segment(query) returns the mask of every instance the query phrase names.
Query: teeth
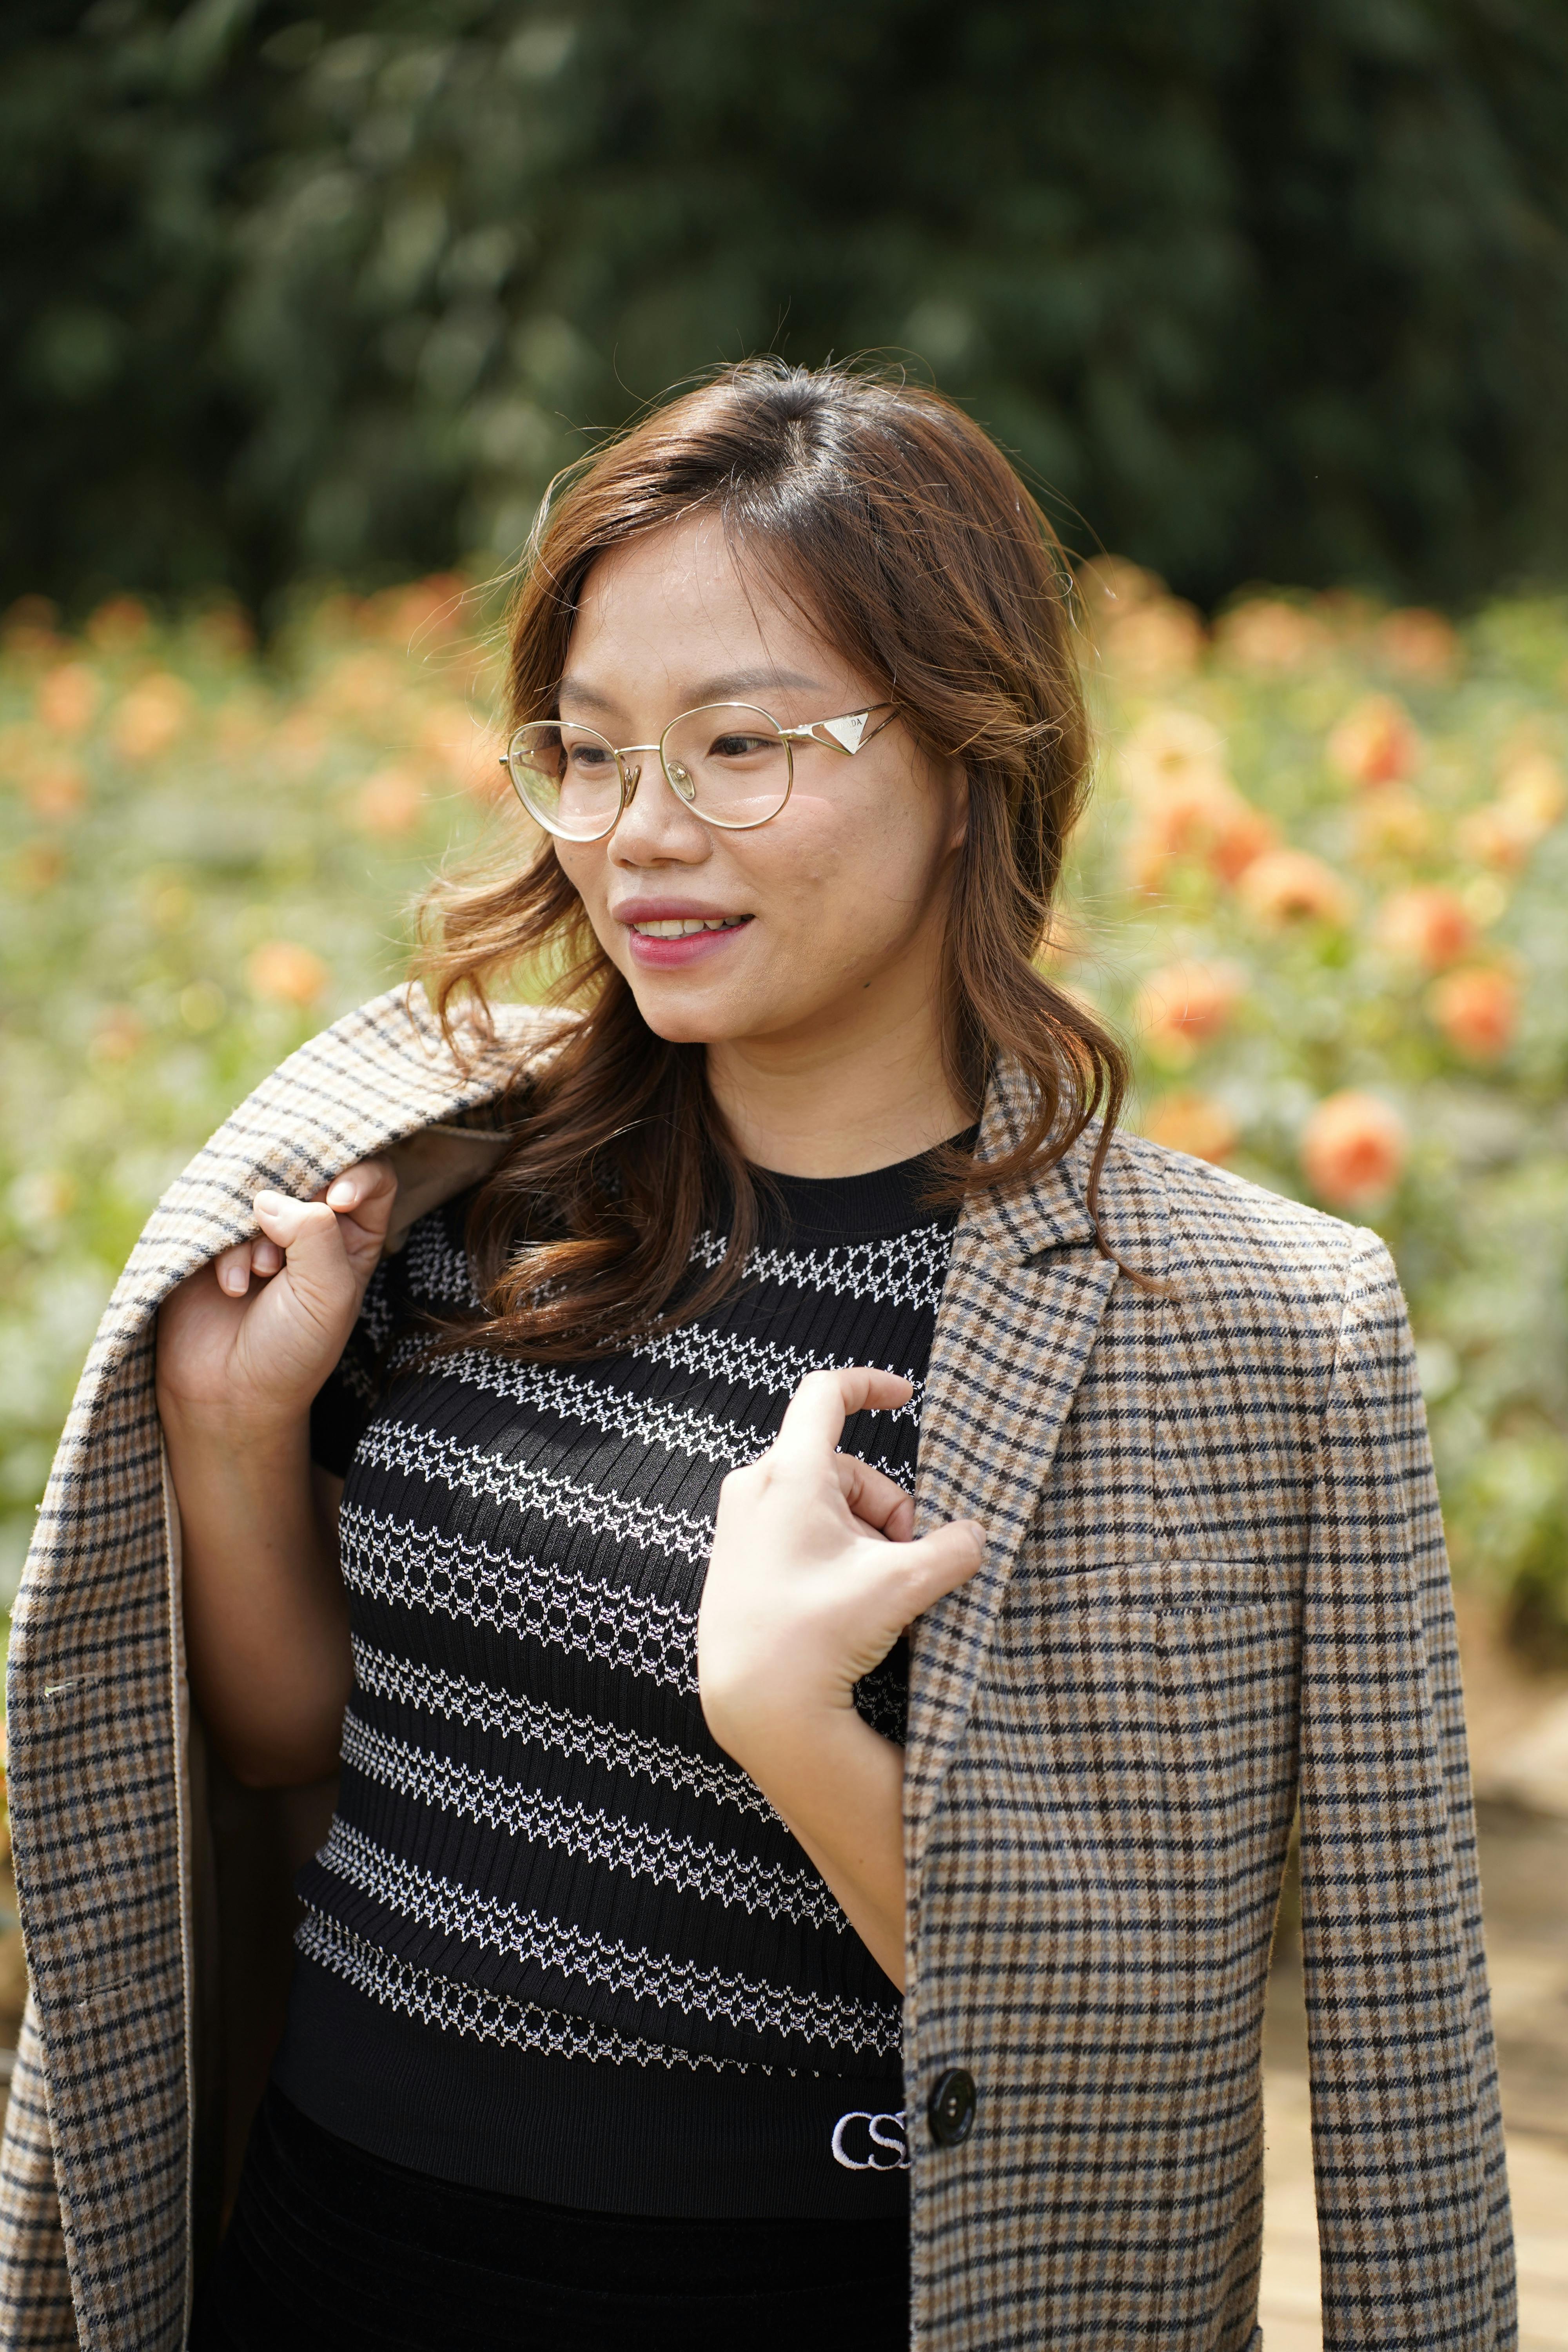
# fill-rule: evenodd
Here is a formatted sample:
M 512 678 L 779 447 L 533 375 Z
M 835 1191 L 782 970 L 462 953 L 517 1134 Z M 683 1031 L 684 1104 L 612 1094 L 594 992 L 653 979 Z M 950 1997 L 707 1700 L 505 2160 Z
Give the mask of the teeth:
M 639 936 L 668 939 L 680 938 L 700 931 L 716 930 L 734 927 L 742 919 L 719 918 L 715 919 L 675 919 L 636 923 L 631 927 Z

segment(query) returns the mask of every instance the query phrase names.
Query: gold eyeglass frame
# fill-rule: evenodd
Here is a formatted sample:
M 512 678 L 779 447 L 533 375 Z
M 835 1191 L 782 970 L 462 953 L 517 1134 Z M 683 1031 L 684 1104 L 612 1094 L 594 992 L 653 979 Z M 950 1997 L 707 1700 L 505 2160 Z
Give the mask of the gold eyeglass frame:
M 524 728 L 517 728 L 500 760 L 526 814 L 558 838 L 586 844 L 608 838 L 630 804 L 641 779 L 641 764 L 627 768 L 633 755 L 657 753 L 664 778 L 683 806 L 714 830 L 754 830 L 781 815 L 793 792 L 795 743 L 811 743 L 852 757 L 882 732 L 897 715 L 897 705 L 886 701 L 856 711 L 785 729 L 760 706 L 737 700 L 698 706 L 673 718 L 656 742 L 617 748 L 584 722 L 533 721 L 525 725 L 575 724 L 606 746 L 615 761 L 621 788 L 618 806 L 607 824 L 594 835 L 569 834 L 545 818 L 529 803 L 512 768 L 512 747 Z M 785 745 L 787 786 L 778 807 L 763 817 L 736 824 L 712 816 L 695 804 L 694 790 L 684 789 L 672 772 L 664 749 L 670 732 L 689 719 L 720 709 L 750 711 L 767 721 Z M 867 725 L 879 711 L 887 713 L 873 726 Z

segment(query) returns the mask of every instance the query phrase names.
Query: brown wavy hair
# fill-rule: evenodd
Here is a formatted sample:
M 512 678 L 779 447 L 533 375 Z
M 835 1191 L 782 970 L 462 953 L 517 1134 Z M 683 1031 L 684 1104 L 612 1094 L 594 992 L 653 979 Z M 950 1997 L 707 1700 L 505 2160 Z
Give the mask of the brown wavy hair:
M 1050 1163 L 1100 1118 L 1087 1192 L 1092 1213 L 1103 1157 L 1127 1087 L 1126 1058 L 1112 1036 L 1037 969 L 1067 840 L 1087 793 L 1088 730 L 1072 635 L 1067 564 L 1047 518 L 996 445 L 949 399 L 895 377 L 858 368 L 802 369 L 768 358 L 733 366 L 658 408 L 559 478 L 546 499 L 520 572 L 509 616 L 510 723 L 552 715 L 584 583 L 607 551 L 698 513 L 718 516 L 738 561 L 764 566 L 771 587 L 791 594 L 936 761 L 961 760 L 969 778 L 968 836 L 956 860 L 942 976 L 944 1060 L 954 1093 L 978 1114 L 992 1064 L 1010 1055 L 1031 1081 L 1034 1114 L 1011 1150 L 984 1165 L 955 1152 L 938 1168 L 949 1200 Z M 438 887 L 430 898 L 418 973 L 459 1050 L 458 1007 L 488 1027 L 488 990 L 521 968 L 551 974 L 550 997 L 582 1015 L 559 1048 L 511 1100 L 510 1149 L 473 1204 L 468 1235 L 486 1317 L 464 1337 L 533 1360 L 582 1360 L 703 1311 L 735 1285 L 756 1224 L 756 1185 L 709 1088 L 702 1046 L 662 1041 L 645 1024 L 546 838 L 526 868 Z M 700 1273 L 693 1244 L 719 1219 L 730 1227 L 723 1258 Z

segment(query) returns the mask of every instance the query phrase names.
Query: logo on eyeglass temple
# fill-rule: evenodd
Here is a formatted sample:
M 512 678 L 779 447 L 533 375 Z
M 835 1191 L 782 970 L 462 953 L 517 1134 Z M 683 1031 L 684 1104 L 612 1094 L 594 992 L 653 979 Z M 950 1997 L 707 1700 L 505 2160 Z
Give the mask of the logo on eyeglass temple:
M 870 715 L 869 709 L 821 722 L 825 731 L 834 738 L 847 752 L 853 754 L 858 751 Z

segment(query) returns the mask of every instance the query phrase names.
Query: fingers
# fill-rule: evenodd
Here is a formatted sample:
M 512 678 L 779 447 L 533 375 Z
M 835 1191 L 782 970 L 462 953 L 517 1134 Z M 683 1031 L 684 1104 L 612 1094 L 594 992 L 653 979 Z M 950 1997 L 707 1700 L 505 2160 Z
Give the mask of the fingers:
M 915 1542 L 900 1548 L 897 1559 L 910 1598 L 910 1621 L 973 1576 L 984 1561 L 985 1530 L 974 1521 L 954 1521 L 935 1529 Z
M 245 1296 L 250 1286 L 255 1244 L 249 1240 L 229 1247 L 219 1254 L 214 1262 L 216 1275 L 220 1287 L 226 1295 L 237 1297 Z
M 323 1202 L 304 1202 L 271 1190 L 257 1193 L 253 1204 L 263 1238 L 274 1246 L 280 1265 L 286 1254 L 290 1274 L 333 1287 L 348 1274 L 348 1264 L 336 1214 Z
M 305 1229 L 288 1213 L 309 1205 L 270 1191 L 256 1196 L 254 1202 L 262 1229 L 253 1239 L 234 1245 L 219 1254 L 214 1263 L 219 1287 L 231 1297 L 246 1297 L 253 1278 L 271 1277 L 283 1269 L 286 1251 Z M 396 1194 L 397 1178 L 389 1160 L 374 1157 L 350 1167 L 314 1200 L 325 1202 L 336 1217 L 351 1220 L 371 1242 L 380 1243 L 385 1236 Z M 269 1204 L 263 1215 L 262 1202 Z
M 911 1496 L 891 1478 L 852 1456 L 839 1454 L 832 1457 L 842 1493 L 854 1517 L 881 1533 L 889 1540 L 902 1543 L 913 1537 L 914 1507 Z
M 908 1402 L 914 1392 L 910 1383 L 900 1376 L 869 1367 L 861 1366 L 817 1370 L 805 1376 L 785 1411 L 772 1453 L 784 1459 L 831 1453 L 841 1438 L 845 1421 L 853 1413 L 868 1410 L 892 1410 Z
M 384 1239 L 389 1223 L 397 1191 L 396 1172 L 388 1158 L 377 1157 L 354 1164 L 336 1179 L 324 1194 L 327 1205 L 338 1215 L 350 1216 L 367 1234 Z

